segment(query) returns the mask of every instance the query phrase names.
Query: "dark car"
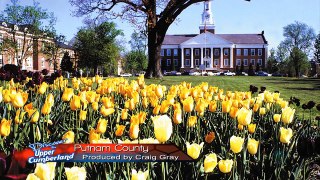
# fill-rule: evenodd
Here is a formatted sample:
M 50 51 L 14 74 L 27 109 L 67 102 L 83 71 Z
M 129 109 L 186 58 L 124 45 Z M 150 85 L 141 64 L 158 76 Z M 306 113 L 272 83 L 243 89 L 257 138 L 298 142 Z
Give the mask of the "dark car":
M 278 72 L 276 73 L 274 73 L 271 75 L 277 77 L 281 77 L 285 76 L 285 75 Z
M 269 74 L 263 71 L 258 71 L 256 74 L 256 76 L 269 76 Z

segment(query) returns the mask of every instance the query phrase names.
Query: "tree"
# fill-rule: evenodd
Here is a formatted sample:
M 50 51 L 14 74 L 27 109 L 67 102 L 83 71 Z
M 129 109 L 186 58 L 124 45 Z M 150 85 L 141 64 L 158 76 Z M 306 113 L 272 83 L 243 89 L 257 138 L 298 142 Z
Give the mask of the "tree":
M 240 75 L 243 71 L 244 73 L 244 64 L 245 63 L 241 62 L 240 71 Z
M 116 67 L 117 63 L 116 61 L 119 56 L 119 48 L 116 44 L 116 37 L 123 35 L 121 31 L 116 29 L 115 24 L 111 22 L 104 22 L 100 24 L 92 24 L 88 25 L 88 27 L 80 29 L 77 34 L 74 46 L 79 53 L 79 57 L 78 66 L 83 68 L 86 67 L 93 68 L 95 74 L 97 74 L 98 66 L 104 67 L 106 65 L 113 68 Z
M 145 53 L 147 44 L 147 37 L 143 32 L 137 33 L 139 32 L 134 31 L 131 36 L 131 40 L 129 42 L 131 46 L 131 50 L 136 51 L 142 52 Z
M 60 68 L 62 71 L 72 72 L 73 70 L 73 62 L 72 64 L 71 59 L 68 52 L 65 52 L 63 57 L 61 61 Z
M 254 71 L 259 72 L 260 70 L 260 66 L 257 62 L 256 66 L 256 70 Z
M 270 73 L 274 73 L 278 71 L 279 70 L 278 65 L 277 59 L 276 56 L 276 51 L 273 49 L 271 49 L 270 52 L 270 54 L 267 60 L 267 71 Z
M 320 63 L 320 32 L 317 36 L 316 41 L 315 39 L 314 50 L 314 60 L 319 63 Z
M 65 57 L 65 55 L 62 47 L 66 41 L 66 39 L 64 35 L 54 35 L 53 42 L 46 42 L 42 51 L 43 53 L 49 57 L 50 58 L 46 61 L 49 61 L 49 63 L 53 63 L 55 72 L 57 69 L 57 58 L 61 56 L 63 53 Z
M 284 27 L 283 30 L 283 36 L 286 38 L 280 43 L 285 47 L 287 51 L 292 52 L 292 51 L 295 47 L 301 50 L 305 53 L 307 54 L 310 52 L 313 42 L 314 41 L 316 36 L 314 31 L 313 28 L 309 27 L 307 24 L 296 21 L 295 22 Z
M 252 63 L 249 64 L 248 75 L 250 76 L 254 76 L 255 74 L 255 72 L 254 72 Z
M 126 71 L 137 72 L 142 71 L 140 70 L 145 70 L 147 67 L 147 57 L 143 52 L 137 51 L 130 51 L 130 52 L 126 54 L 125 59 L 126 59 L 126 63 L 125 67 Z
M 295 46 L 290 54 L 290 58 L 289 58 L 292 65 L 294 65 L 295 75 L 296 77 L 300 77 L 300 73 L 301 73 L 307 69 L 309 69 L 308 68 L 310 64 L 308 60 L 307 56 L 303 51 L 296 47 Z
M 19 67 L 21 68 L 23 63 L 27 58 L 33 54 L 33 47 L 37 47 L 37 43 L 36 40 L 43 37 L 47 37 L 51 35 L 55 31 L 54 26 L 56 19 L 53 13 L 48 12 L 40 7 L 38 2 L 34 1 L 34 4 L 31 6 L 23 6 L 19 5 L 19 0 L 11 0 L 11 4 L 7 4 L 3 12 L 1 12 L 0 21 L 3 21 L 12 25 L 10 35 L 6 36 L 3 41 L 2 49 L 6 49 L 6 52 L 12 56 L 17 62 Z M 17 34 L 18 30 L 23 33 L 22 41 L 18 41 Z M 31 39 L 26 37 L 31 35 Z
M 141 1 L 131 0 L 69 0 L 74 7 L 75 5 L 76 9 L 75 14 L 79 16 L 87 15 L 92 14 L 98 14 L 98 16 L 105 16 L 109 18 L 115 18 L 119 17 L 128 21 L 140 29 L 145 29 L 148 36 L 148 66 L 146 74 L 146 77 L 162 77 L 161 69 L 160 64 L 160 52 L 162 43 L 169 26 L 173 23 L 180 13 L 191 5 L 200 2 L 207 1 L 205 0 L 145 0 Z

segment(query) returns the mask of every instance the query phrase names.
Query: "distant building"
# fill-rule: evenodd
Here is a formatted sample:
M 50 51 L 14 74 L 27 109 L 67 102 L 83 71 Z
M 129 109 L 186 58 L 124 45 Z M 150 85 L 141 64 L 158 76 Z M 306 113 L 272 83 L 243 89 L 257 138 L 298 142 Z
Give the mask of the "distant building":
M 49 43 L 55 43 L 53 39 L 44 36 L 40 37 L 30 33 L 28 29 L 28 25 L 22 25 L 20 26 L 11 24 L 4 22 L 0 22 L 0 48 L 4 43 L 7 38 L 11 40 L 15 39 L 16 45 L 18 49 L 18 55 L 12 47 L 5 47 L 0 49 L 0 68 L 6 64 L 13 64 L 18 65 L 18 59 L 22 59 L 22 65 L 21 69 L 24 70 L 35 71 L 39 71 L 45 69 L 50 70 L 48 71 L 53 72 L 54 68 L 54 63 L 51 56 L 44 53 L 45 46 Z M 59 44 L 60 49 L 57 55 L 56 62 L 56 69 L 60 69 L 60 65 L 64 52 L 68 52 L 76 67 L 77 57 L 75 52 L 72 47 L 65 44 Z
M 202 22 L 199 27 L 200 34 L 169 35 L 165 36 L 161 49 L 161 69 L 164 71 L 187 71 L 200 68 L 209 71 L 221 71 L 226 70 L 235 71 L 236 66 L 241 66 L 242 62 L 246 72 L 251 62 L 254 70 L 258 63 L 260 67 L 265 68 L 266 64 L 268 48 L 268 43 L 264 35 L 264 31 L 258 34 L 216 34 L 211 7 L 212 0 L 204 2 L 204 9 L 202 15 Z

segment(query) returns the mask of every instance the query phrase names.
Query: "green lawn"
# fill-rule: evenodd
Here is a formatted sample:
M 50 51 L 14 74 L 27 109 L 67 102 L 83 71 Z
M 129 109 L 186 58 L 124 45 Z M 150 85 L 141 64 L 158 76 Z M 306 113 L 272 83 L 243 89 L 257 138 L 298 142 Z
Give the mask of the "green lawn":
M 147 79 L 145 80 L 148 85 L 152 83 L 165 85 L 170 86 L 174 84 L 178 84 L 183 81 L 190 82 L 194 86 L 202 82 L 207 82 L 213 86 L 217 86 L 226 90 L 239 91 L 248 91 L 251 84 L 258 87 L 265 86 L 267 90 L 272 92 L 279 91 L 284 99 L 289 100 L 291 96 L 300 99 L 301 104 L 306 103 L 311 100 L 315 101 L 318 105 L 320 102 L 320 79 L 310 78 L 300 78 L 278 77 L 240 76 L 233 76 L 235 77 L 227 76 L 166 76 L 162 79 Z M 302 117 L 302 110 L 300 106 L 297 110 L 300 117 Z M 320 115 L 320 111 L 313 110 L 313 115 Z

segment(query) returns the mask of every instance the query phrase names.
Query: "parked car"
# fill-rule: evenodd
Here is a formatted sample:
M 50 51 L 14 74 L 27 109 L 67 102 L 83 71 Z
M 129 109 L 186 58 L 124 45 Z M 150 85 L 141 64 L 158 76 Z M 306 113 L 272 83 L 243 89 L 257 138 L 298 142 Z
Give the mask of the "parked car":
M 146 74 L 145 73 L 145 71 L 141 71 L 135 74 L 135 76 L 138 76 Z
M 189 72 L 189 75 L 193 76 L 197 76 L 201 75 L 201 73 L 194 71 L 196 72 Z
M 234 72 L 226 71 L 223 73 L 225 76 L 235 76 L 235 73 Z
M 271 75 L 277 77 L 281 77 L 285 76 L 285 75 L 278 72 L 274 73 Z
M 248 73 L 244 72 L 241 72 L 241 75 L 244 76 L 248 76 Z
M 124 73 L 119 75 L 121 76 L 119 77 L 131 77 L 133 75 L 129 73 Z
M 266 72 L 262 71 L 258 71 L 257 73 L 256 71 L 256 76 L 271 76 L 271 74 L 269 74 Z
M 171 70 L 170 75 L 175 76 L 180 76 L 181 74 L 181 72 L 173 71 L 172 72 Z

